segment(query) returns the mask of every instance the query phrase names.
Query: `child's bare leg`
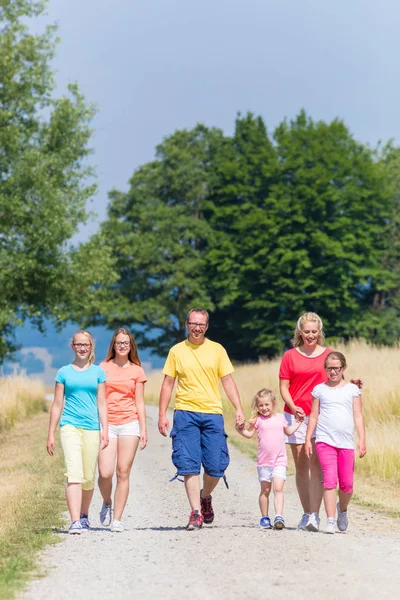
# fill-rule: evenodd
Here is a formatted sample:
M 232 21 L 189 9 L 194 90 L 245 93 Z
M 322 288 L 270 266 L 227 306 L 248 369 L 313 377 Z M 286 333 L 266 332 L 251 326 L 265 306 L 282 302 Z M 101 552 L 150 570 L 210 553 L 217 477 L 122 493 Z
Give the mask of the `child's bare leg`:
M 336 512 L 336 508 L 337 496 L 336 488 L 326 489 L 325 487 L 323 494 L 325 507 L 327 518 L 331 518 L 335 519 Z
M 265 481 L 260 481 L 261 487 L 259 498 L 259 504 L 262 517 L 263 516 L 268 516 L 269 504 L 269 497 L 271 490 L 272 483 Z
M 283 516 L 284 500 L 283 488 L 284 484 L 284 479 L 280 477 L 273 477 L 274 501 L 275 515 Z

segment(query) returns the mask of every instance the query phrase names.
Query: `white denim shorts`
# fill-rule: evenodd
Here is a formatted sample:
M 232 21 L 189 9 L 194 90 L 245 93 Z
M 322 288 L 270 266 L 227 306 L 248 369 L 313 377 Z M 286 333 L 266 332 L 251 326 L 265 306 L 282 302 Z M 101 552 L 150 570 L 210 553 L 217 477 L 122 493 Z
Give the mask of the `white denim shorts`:
M 266 466 L 257 466 L 258 475 L 260 483 L 262 481 L 271 482 L 273 477 L 279 477 L 286 481 L 286 466 L 281 465 L 279 466 L 270 467 Z
M 108 424 L 108 432 L 109 438 L 118 438 L 122 436 L 135 436 L 140 437 L 140 433 L 139 420 L 134 421 L 118 425 L 112 424 Z
M 309 417 L 307 416 L 301 424 L 298 430 L 289 436 L 285 436 L 285 443 L 290 444 L 303 444 L 305 443 L 307 428 Z M 288 423 L 288 425 L 292 425 L 296 423 L 294 415 L 285 412 L 284 414 L 285 418 Z M 316 437 L 315 430 L 312 435 L 312 439 Z

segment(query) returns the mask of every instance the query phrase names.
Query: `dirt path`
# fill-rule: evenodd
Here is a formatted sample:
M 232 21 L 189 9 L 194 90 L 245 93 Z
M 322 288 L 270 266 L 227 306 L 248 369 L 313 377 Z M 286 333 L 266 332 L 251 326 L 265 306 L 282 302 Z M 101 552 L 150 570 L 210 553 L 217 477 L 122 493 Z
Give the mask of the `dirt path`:
M 147 599 L 175 600 L 188 597 L 192 600 L 255 598 L 317 599 L 324 598 L 357 599 L 398 597 L 400 588 L 400 523 L 354 507 L 349 510 L 350 527 L 346 534 L 328 535 L 321 533 L 298 532 L 295 527 L 301 515 L 292 477 L 287 481 L 285 516 L 288 528 L 282 532 L 261 530 L 258 525 L 258 484 L 254 463 L 231 447 L 231 464 L 227 473 L 230 491 L 221 483 L 214 494 L 215 520 L 213 525 L 204 527 L 201 531 L 187 532 L 183 529 L 189 513 L 182 482 L 167 483 L 174 471 L 170 458 L 170 442 L 158 435 L 155 406 L 148 409 L 150 444 L 138 457 L 132 471 L 132 491 L 124 519 L 126 530 L 123 534 L 114 534 L 99 525 L 100 497 L 97 490 L 93 501 L 91 519 L 94 529 L 86 535 L 69 536 L 63 531 L 61 543 L 46 550 L 42 557 L 48 576 L 32 582 L 26 592 L 20 595 L 24 600 L 113 598 L 117 600 L 143 596 Z

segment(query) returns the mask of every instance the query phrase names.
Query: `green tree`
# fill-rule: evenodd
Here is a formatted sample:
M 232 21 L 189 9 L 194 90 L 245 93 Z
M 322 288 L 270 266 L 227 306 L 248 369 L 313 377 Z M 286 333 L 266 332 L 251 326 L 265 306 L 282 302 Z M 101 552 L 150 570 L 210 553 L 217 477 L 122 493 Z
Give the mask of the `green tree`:
M 84 263 L 85 249 L 69 251 L 66 243 L 87 218 L 85 204 L 95 191 L 92 170 L 87 166 L 86 159 L 90 151 L 88 145 L 91 134 L 90 123 L 95 110 L 86 104 L 76 85 L 71 85 L 67 97 L 53 98 L 54 80 L 50 66 L 56 46 L 55 27 L 49 25 L 40 36 L 30 33 L 27 21 L 41 14 L 46 3 L 32 0 L 3 0 L 0 9 L 0 289 L 0 360 L 15 349 L 13 334 L 16 326 L 29 319 L 40 328 L 48 317 L 68 319 L 66 304 L 73 301 L 77 311 L 81 303 L 94 300 L 96 289 L 93 284 L 111 280 L 111 266 L 107 258 L 108 249 L 105 244 L 92 250 L 92 272 L 83 269 L 81 274 L 76 272 L 76 265 Z

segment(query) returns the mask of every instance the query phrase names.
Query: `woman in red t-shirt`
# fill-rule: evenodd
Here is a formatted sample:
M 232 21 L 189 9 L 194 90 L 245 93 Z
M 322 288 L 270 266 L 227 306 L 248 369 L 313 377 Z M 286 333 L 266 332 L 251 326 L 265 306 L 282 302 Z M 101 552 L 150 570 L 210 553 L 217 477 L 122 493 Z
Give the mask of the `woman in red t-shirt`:
M 122 532 L 124 528 L 121 521 L 123 511 L 127 502 L 129 491 L 129 479 L 132 466 L 139 443 L 142 450 L 147 444 L 146 415 L 144 401 L 144 385 L 146 381 L 146 377 L 141 365 L 135 341 L 130 331 L 124 328 L 119 328 L 114 334 L 110 344 L 106 360 L 100 364 L 107 376 L 106 387 L 106 396 L 108 411 L 109 446 L 99 454 L 99 486 L 103 499 L 103 503 L 100 514 L 100 520 L 103 525 L 111 525 L 111 531 Z M 112 479 L 116 467 L 117 483 L 114 498 L 114 508 L 112 504 Z
M 319 316 L 314 313 L 305 313 L 298 320 L 292 341 L 293 348 L 285 352 L 281 362 L 279 374 L 281 395 L 285 403 L 285 417 L 290 426 L 296 418 L 304 421 L 298 430 L 285 441 L 290 444 L 296 470 L 296 485 L 304 513 L 298 525 L 298 529 L 306 529 L 310 531 L 319 531 L 319 511 L 322 499 L 322 474 L 315 448 L 315 439 L 312 440 L 314 450 L 310 460 L 306 456 L 304 446 L 308 420 L 311 411 L 312 399 L 311 392 L 315 385 L 322 383 L 326 380 L 324 362 L 327 355 L 332 350 L 322 345 L 324 340 L 323 325 Z

